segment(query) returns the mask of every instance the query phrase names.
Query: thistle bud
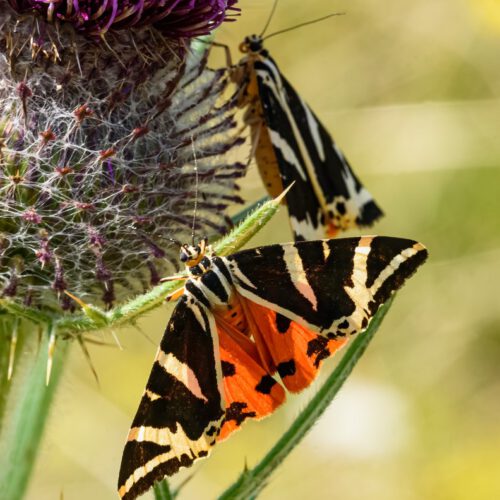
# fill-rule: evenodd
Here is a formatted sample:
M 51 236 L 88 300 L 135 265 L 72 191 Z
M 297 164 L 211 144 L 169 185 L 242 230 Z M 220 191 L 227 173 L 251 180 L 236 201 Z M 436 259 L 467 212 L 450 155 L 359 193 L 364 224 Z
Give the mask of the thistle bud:
M 203 55 L 186 58 L 185 41 L 171 38 L 172 33 L 182 36 L 208 31 L 222 21 L 234 1 L 127 2 L 0 0 L 0 236 L 0 295 L 38 307 L 59 310 L 75 307 L 65 290 L 92 304 L 109 306 L 137 294 L 177 268 L 177 249 L 168 238 L 190 239 L 196 195 L 198 200 L 196 230 L 200 236 L 226 228 L 225 208 L 238 200 L 236 181 L 244 174 L 245 166 L 231 160 L 241 140 L 237 138 L 232 105 L 222 102 L 227 82 L 224 74 L 206 69 Z M 104 40 L 88 35 L 107 33 Z

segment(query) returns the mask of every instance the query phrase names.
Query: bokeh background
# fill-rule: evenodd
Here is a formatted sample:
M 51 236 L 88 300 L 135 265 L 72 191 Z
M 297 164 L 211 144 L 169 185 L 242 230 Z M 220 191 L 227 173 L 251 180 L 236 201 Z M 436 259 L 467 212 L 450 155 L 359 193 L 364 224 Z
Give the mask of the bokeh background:
M 401 500 L 490 500 L 500 498 L 500 2 L 496 0 L 398 0 L 351 2 L 336 0 L 281 0 L 270 32 L 339 10 L 348 14 L 272 38 L 267 45 L 285 75 L 318 114 L 387 214 L 370 232 L 418 239 L 429 247 L 430 260 L 399 294 L 387 318 L 366 354 L 328 411 L 271 479 L 261 498 L 266 500 L 286 498 Z M 90 348 L 101 382 L 97 386 L 79 349 L 74 349 L 57 397 L 29 493 L 28 500 L 103 500 L 115 498 L 115 487 L 124 440 L 144 386 L 156 348 L 171 310 L 166 306 L 144 318 L 139 325 L 151 340 L 133 328 L 116 331 L 124 348 Z M 215 450 L 210 459 L 172 479 L 174 486 L 194 472 L 180 499 L 212 499 L 233 481 L 246 464 L 253 465 L 267 451 L 314 393 L 317 384 L 262 423 L 251 423 Z M 245 35 L 262 30 L 271 9 L 272 0 L 241 0 L 242 16 L 236 23 L 226 23 L 217 33 L 218 40 L 231 46 L 236 60 L 238 44 Z M 290 240 L 285 214 L 281 213 L 252 241 L 251 246 Z M 264 193 L 254 166 L 245 184 L 244 196 L 250 201 L 260 198 Z M 222 53 L 214 52 L 212 66 L 224 65 Z M 323 374 L 330 372 L 336 360 L 324 364 Z

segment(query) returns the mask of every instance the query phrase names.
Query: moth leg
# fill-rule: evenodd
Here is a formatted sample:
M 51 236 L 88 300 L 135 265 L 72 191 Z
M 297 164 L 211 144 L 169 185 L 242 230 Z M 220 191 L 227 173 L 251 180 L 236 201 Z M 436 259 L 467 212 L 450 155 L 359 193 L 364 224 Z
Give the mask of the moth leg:
M 168 282 L 173 281 L 184 281 L 188 279 L 190 277 L 186 275 L 173 275 L 175 276 L 165 277 L 160 279 L 160 283 Z
M 173 292 L 166 296 L 165 301 L 168 302 L 175 301 L 179 299 L 184 293 L 184 287 L 181 288 Z
M 226 65 L 229 69 L 233 68 L 232 56 L 231 55 L 230 49 L 228 45 L 217 42 L 211 42 L 211 46 L 213 47 L 217 47 L 221 48 L 225 51 Z

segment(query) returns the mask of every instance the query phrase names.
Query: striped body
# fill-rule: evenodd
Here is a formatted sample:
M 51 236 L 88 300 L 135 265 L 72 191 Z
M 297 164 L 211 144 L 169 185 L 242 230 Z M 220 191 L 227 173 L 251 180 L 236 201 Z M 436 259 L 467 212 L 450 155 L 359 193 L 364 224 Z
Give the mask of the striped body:
M 369 226 L 381 216 L 382 212 L 368 192 L 355 175 L 347 160 L 316 116 L 280 72 L 276 64 L 263 47 L 261 38 L 254 36 L 246 38 L 240 47 L 247 54 L 232 71 L 233 80 L 240 86 L 238 105 L 245 108 L 244 121 L 250 126 L 256 161 L 265 186 L 271 196 L 275 196 L 294 182 L 295 186 L 286 196 L 291 225 L 296 240 L 307 240 L 335 236 L 337 232 L 360 226 Z
M 286 400 L 286 391 L 300 392 L 314 380 L 322 362 L 342 347 L 350 336 L 364 330 L 377 310 L 404 282 L 426 258 L 427 252 L 421 244 L 410 240 L 381 237 L 362 237 L 345 239 L 302 242 L 268 246 L 244 251 L 225 257 L 210 255 L 185 261 L 192 263 L 182 296 L 165 331 L 124 450 L 119 479 L 119 495 L 126 500 L 132 500 L 166 475 L 171 475 L 208 454 L 213 446 L 239 427 L 248 418 L 262 418 L 270 414 Z

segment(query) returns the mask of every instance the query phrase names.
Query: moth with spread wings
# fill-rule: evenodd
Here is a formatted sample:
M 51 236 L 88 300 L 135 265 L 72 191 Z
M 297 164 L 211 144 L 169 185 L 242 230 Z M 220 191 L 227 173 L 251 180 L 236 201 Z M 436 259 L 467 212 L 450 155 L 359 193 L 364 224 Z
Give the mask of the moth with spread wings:
M 245 38 L 239 49 L 247 55 L 235 66 L 230 65 L 231 78 L 238 84 L 237 98 L 239 106 L 245 109 L 243 120 L 250 126 L 253 152 L 266 189 L 274 198 L 295 181 L 295 188 L 287 194 L 286 199 L 291 225 L 296 240 L 309 240 L 335 236 L 339 230 L 372 225 L 383 213 L 353 172 L 347 160 L 316 116 L 280 72 L 276 64 L 263 47 L 263 38 L 257 34 Z M 229 50 L 226 57 L 230 60 Z
M 181 248 L 181 260 L 186 263 L 188 272 L 184 288 L 171 298 L 180 298 L 162 340 L 148 381 L 126 442 L 119 477 L 119 495 L 126 500 L 132 500 L 152 486 L 154 482 L 208 455 L 213 446 L 239 427 L 247 419 L 259 419 L 273 412 L 286 399 L 285 390 L 298 393 L 313 381 L 322 362 L 345 344 L 349 336 L 364 330 L 378 309 L 426 259 L 427 250 L 419 243 L 404 238 L 369 237 L 303 242 L 266 246 L 239 252 L 226 257 L 215 256 L 204 240 L 197 246 L 185 245 Z

